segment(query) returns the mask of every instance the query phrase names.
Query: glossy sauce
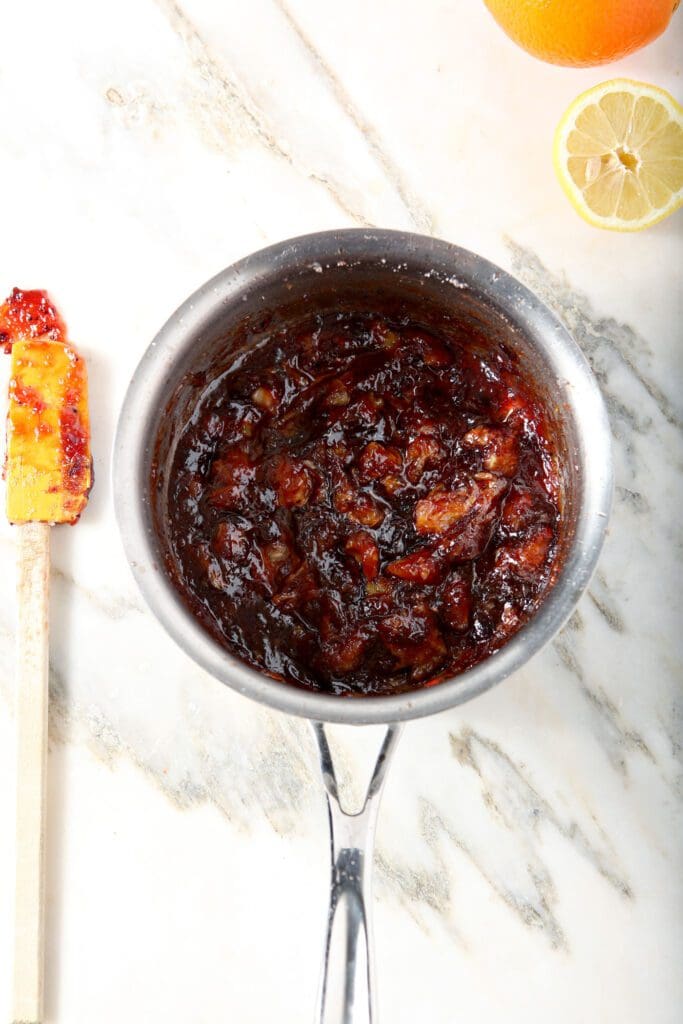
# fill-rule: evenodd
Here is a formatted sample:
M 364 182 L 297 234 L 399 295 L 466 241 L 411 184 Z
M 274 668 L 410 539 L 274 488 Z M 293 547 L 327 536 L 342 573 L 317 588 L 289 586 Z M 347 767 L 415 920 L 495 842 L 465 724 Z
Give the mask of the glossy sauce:
M 276 333 L 232 360 L 210 383 L 197 381 L 197 405 L 176 446 L 166 506 L 158 511 L 167 523 L 172 551 L 170 570 L 187 603 L 214 637 L 247 662 L 285 681 L 333 694 L 387 694 L 430 684 L 476 663 L 501 646 L 533 613 L 552 581 L 557 563 L 560 493 L 558 465 L 543 407 L 522 379 L 514 357 L 502 349 L 483 355 L 465 340 L 444 339 L 411 322 L 342 314 L 317 320 L 310 327 Z

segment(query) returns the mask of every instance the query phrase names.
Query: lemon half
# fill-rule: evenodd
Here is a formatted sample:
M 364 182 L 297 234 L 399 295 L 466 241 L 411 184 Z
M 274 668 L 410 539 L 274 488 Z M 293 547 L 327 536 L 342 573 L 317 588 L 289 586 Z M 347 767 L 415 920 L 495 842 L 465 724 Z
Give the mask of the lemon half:
M 584 219 L 597 226 L 619 231 L 636 231 L 654 224 L 678 209 L 683 202 L 683 108 L 665 91 L 651 85 L 626 79 L 615 79 L 594 87 L 583 93 L 568 107 L 557 128 L 554 144 L 554 162 L 559 179 L 570 200 Z

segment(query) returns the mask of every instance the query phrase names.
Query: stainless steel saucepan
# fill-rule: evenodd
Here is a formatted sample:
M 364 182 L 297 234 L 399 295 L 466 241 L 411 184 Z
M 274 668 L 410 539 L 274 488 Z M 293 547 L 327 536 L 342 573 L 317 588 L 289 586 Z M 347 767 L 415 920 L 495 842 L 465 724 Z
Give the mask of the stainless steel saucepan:
M 346 230 L 307 235 L 271 246 L 231 266 L 206 283 L 173 314 L 146 351 L 132 379 L 120 416 L 114 455 L 114 483 L 117 514 L 127 556 L 143 596 L 166 630 L 185 652 L 223 684 L 272 707 L 313 721 L 329 808 L 332 868 L 330 904 L 318 1017 L 320 1024 L 367 1024 L 373 1020 L 369 886 L 375 821 L 386 770 L 404 720 L 436 713 L 468 700 L 497 684 L 529 660 L 561 628 L 590 580 L 603 542 L 611 503 L 612 477 L 609 425 L 599 389 L 582 353 L 558 319 L 518 281 L 480 257 L 445 242 L 413 234 L 379 230 Z M 207 372 L 229 338 L 252 339 L 302 313 L 339 309 L 379 312 L 389 302 L 394 309 L 397 303 L 423 321 L 449 322 L 472 330 L 495 346 L 501 339 L 518 354 L 521 369 L 547 398 L 564 463 L 563 560 L 559 576 L 534 617 L 495 654 L 469 670 L 438 685 L 394 696 L 345 698 L 309 692 L 272 679 L 232 656 L 195 621 L 165 571 L 163 532 L 155 528 L 150 501 L 150 467 L 155 452 L 161 466 L 157 486 L 165 486 L 164 467 L 170 463 L 174 442 L 190 408 L 182 386 L 192 373 Z M 361 812 L 351 814 L 341 806 L 324 722 L 357 725 L 384 723 L 387 728 Z

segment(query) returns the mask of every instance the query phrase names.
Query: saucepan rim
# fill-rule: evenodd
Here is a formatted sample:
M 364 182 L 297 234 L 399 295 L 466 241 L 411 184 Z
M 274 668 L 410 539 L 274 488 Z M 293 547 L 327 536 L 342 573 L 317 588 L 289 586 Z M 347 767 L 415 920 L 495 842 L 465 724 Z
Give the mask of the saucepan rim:
M 133 375 L 122 406 L 114 444 L 113 481 L 116 513 L 127 558 L 144 599 L 174 641 L 196 662 L 217 679 L 245 695 L 277 709 L 315 720 L 353 724 L 389 723 L 434 714 L 464 702 L 488 690 L 522 666 L 552 638 L 568 618 L 593 574 L 605 536 L 611 506 L 613 483 L 609 421 L 597 382 L 580 348 L 554 313 L 533 293 L 505 271 L 477 255 L 445 241 L 406 232 L 384 230 L 342 229 L 299 236 L 265 248 L 226 268 L 202 286 L 175 311 L 150 344 Z M 502 312 L 551 362 L 563 384 L 563 396 L 571 406 L 577 433 L 577 453 L 582 484 L 577 507 L 575 531 L 558 578 L 532 619 L 497 652 L 465 672 L 431 687 L 391 696 L 345 697 L 319 694 L 274 680 L 231 655 L 193 617 L 161 564 L 150 519 L 149 484 L 144 468 L 149 465 L 150 430 L 178 363 L 203 327 L 242 291 L 267 278 L 294 272 L 302 267 L 340 265 L 352 269 L 355 260 L 366 261 L 372 253 L 378 262 L 391 263 L 408 271 L 413 261 L 447 270 L 454 289 L 470 288 Z

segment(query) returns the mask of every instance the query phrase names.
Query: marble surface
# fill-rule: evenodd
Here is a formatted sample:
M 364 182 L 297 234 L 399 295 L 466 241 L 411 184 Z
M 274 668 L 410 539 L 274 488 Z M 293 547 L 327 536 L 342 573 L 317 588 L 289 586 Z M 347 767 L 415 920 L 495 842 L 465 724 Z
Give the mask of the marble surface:
M 535 1024 L 674 1024 L 683 1007 L 681 844 L 681 506 L 683 499 L 681 309 L 681 214 L 636 237 L 598 232 L 579 221 L 556 184 L 549 153 L 553 127 L 570 98 L 591 84 L 622 73 L 681 92 L 682 15 L 663 39 L 613 68 L 571 72 L 537 63 L 507 41 L 478 0 L 348 0 L 342 5 L 299 0 L 120 0 L 115 4 L 38 0 L 3 8 L 0 292 L 16 284 L 49 287 L 90 363 L 97 486 L 78 530 L 55 530 L 49 803 L 47 1020 L 61 1024 L 276 1024 L 313 1020 L 328 872 L 323 801 L 308 724 L 267 711 L 222 688 L 178 651 L 143 606 L 128 571 L 114 524 L 108 466 L 116 415 L 130 374 L 159 325 L 184 297 L 219 268 L 272 241 L 314 229 L 369 224 L 430 232 L 475 250 L 512 270 L 562 315 L 593 364 L 609 404 L 615 442 L 617 489 L 610 533 L 596 578 L 567 627 L 523 672 L 469 705 L 407 727 L 388 782 L 379 825 L 375 893 L 377 962 L 381 1024 L 451 1024 L 466 1020 Z M 13 790 L 13 536 L 0 529 L 0 1015 L 8 1003 L 11 937 Z M 352 776 L 358 738 L 336 730 L 344 773 Z

